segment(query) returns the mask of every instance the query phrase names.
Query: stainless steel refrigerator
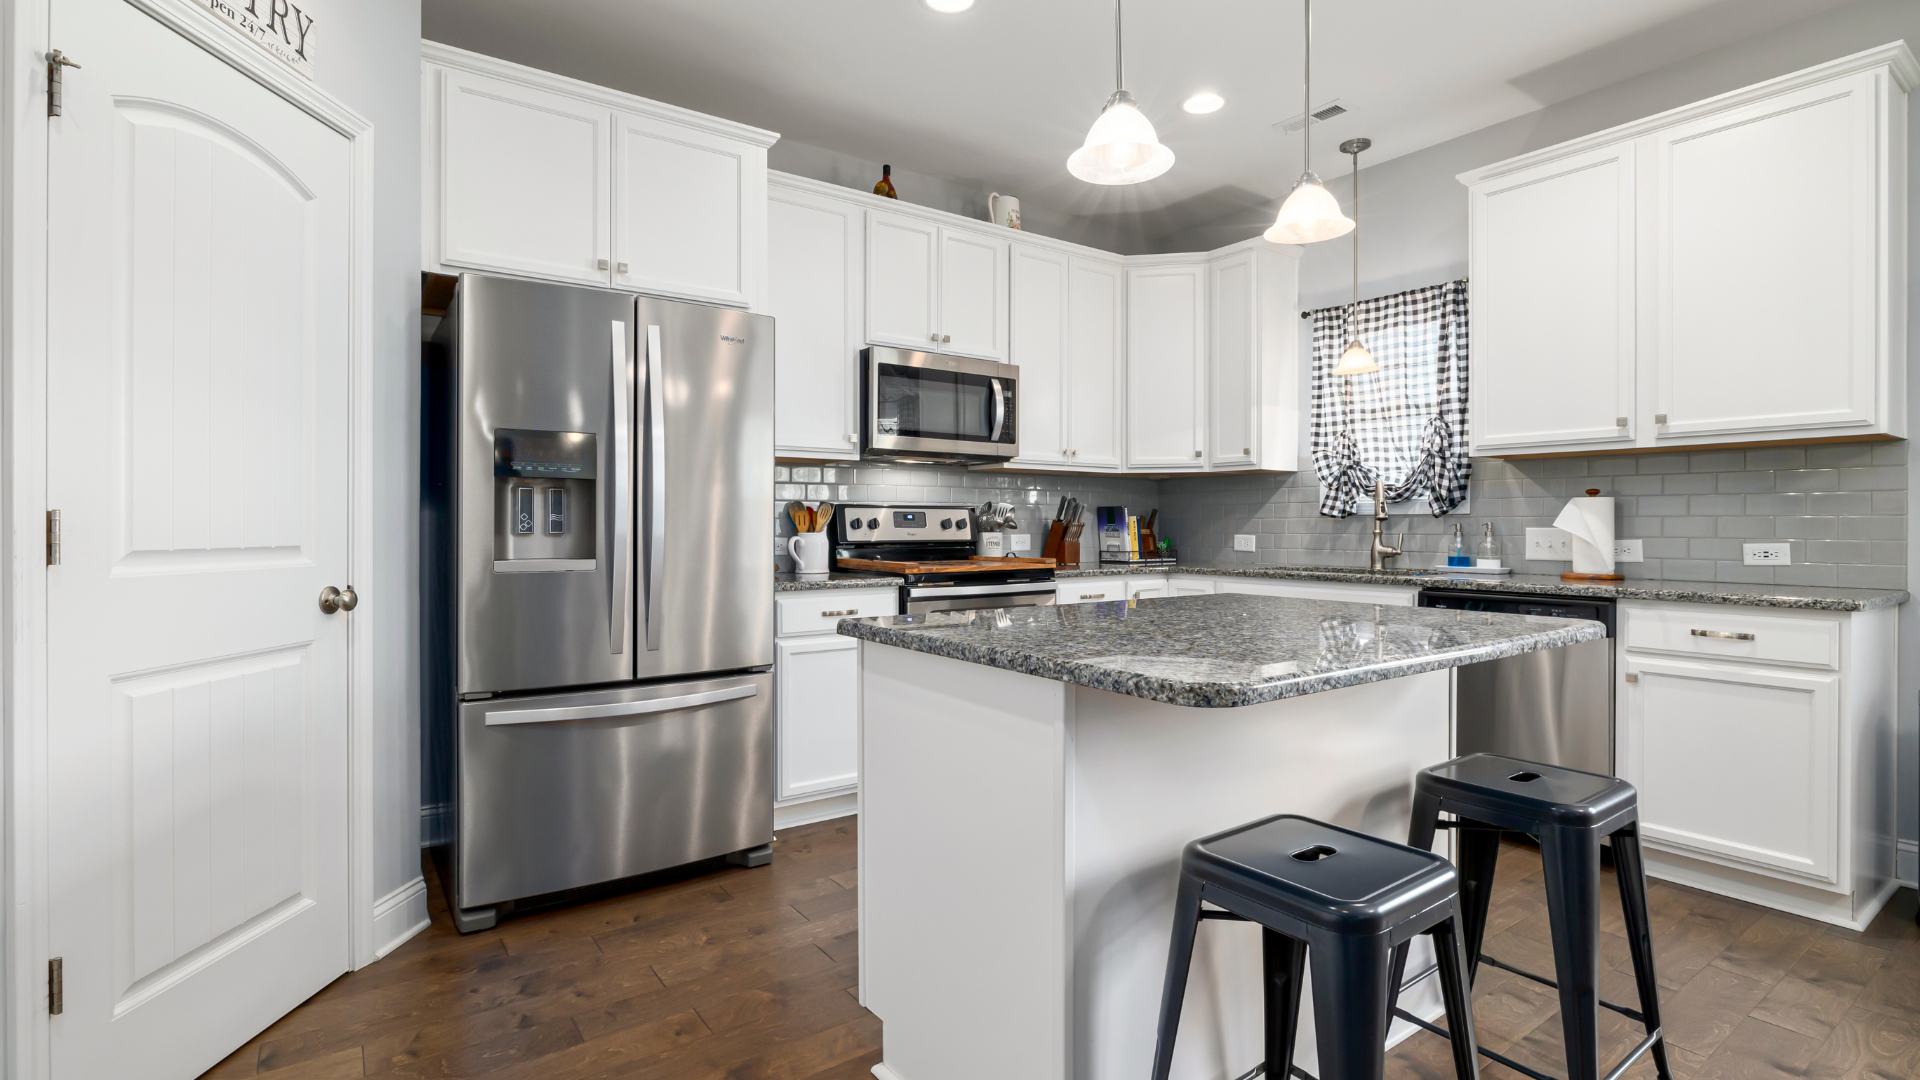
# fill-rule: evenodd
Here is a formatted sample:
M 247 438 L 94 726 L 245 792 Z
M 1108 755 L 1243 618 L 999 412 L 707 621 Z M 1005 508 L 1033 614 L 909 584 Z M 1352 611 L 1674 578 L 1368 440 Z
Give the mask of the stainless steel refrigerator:
M 773 321 L 768 317 L 611 291 L 463 274 L 427 357 L 424 474 L 429 727 L 452 788 L 451 907 L 463 932 L 485 928 L 512 902 L 720 856 L 758 862 L 773 835 L 772 614 Z

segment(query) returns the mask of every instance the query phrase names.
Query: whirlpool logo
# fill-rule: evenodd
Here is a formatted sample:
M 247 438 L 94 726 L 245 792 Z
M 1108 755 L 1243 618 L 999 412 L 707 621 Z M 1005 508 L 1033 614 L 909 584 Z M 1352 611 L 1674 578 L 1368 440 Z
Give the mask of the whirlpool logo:
M 721 335 L 720 340 L 730 344 L 745 344 L 748 340 L 743 337 L 736 337 L 728 335 Z

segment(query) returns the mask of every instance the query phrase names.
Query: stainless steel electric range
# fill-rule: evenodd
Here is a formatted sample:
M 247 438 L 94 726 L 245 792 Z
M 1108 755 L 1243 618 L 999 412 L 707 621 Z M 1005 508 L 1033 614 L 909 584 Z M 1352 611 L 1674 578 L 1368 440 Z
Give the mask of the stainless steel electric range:
M 899 609 L 902 614 L 1003 607 L 1053 605 L 1055 601 L 1054 569 L 1037 559 L 978 559 L 973 556 L 978 529 L 973 508 L 963 506 L 862 504 L 838 508 L 832 522 L 836 571 L 906 577 L 901 587 Z

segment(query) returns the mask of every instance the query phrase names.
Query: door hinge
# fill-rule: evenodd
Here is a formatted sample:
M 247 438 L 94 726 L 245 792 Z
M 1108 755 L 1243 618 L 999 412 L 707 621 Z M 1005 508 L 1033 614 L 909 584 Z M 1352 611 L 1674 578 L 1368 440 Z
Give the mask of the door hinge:
M 55 49 L 47 54 L 48 82 L 47 108 L 49 117 L 57 117 L 63 115 L 63 68 L 68 67 L 78 69 L 82 66 L 67 58 L 61 50 Z
M 49 960 L 48 979 L 48 999 L 50 1015 L 61 1015 L 64 1010 L 63 958 L 56 957 Z
M 47 511 L 47 531 L 46 535 L 47 565 L 52 566 L 61 564 L 62 558 L 62 532 L 61 511 L 56 509 Z

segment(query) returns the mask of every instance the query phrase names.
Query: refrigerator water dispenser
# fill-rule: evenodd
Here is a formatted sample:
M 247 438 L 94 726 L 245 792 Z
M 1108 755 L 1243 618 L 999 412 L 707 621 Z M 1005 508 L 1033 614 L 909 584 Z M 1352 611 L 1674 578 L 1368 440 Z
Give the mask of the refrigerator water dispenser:
M 494 495 L 495 501 L 494 572 L 541 572 L 593 570 L 597 567 L 595 521 L 597 470 L 597 437 L 590 433 L 497 428 L 494 438 Z

